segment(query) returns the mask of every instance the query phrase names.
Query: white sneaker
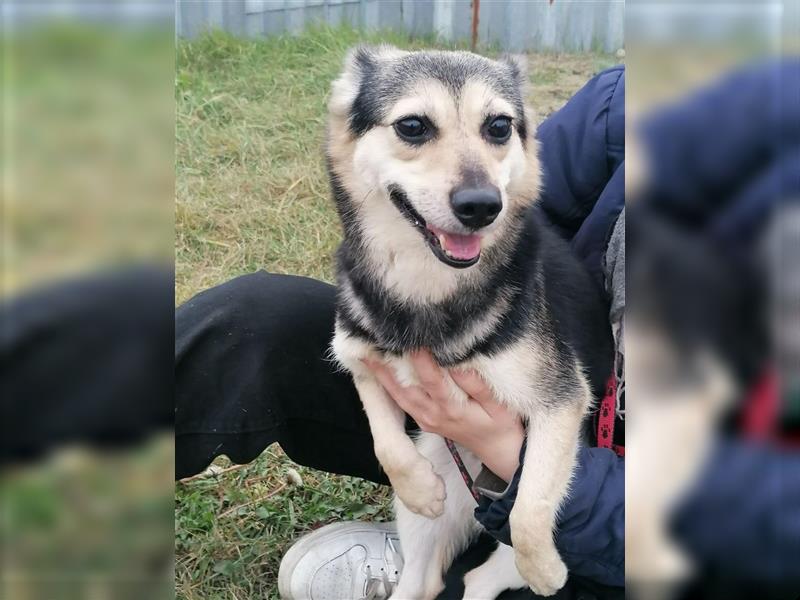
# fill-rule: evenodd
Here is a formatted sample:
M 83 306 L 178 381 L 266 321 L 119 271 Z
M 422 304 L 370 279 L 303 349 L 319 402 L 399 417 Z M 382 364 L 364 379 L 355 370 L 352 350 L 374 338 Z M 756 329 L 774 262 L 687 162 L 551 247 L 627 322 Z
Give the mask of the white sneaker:
M 388 598 L 396 586 L 403 564 L 401 551 L 395 523 L 375 523 L 346 522 L 330 524 L 300 538 L 289 550 L 280 564 L 278 582 L 280 595 L 285 600 L 376 600 Z

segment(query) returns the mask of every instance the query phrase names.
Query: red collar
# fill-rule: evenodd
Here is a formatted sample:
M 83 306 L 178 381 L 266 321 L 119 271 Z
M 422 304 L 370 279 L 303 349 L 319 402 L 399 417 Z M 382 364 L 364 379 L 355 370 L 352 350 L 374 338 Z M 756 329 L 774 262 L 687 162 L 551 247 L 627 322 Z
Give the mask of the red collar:
M 612 449 L 618 455 L 624 458 L 625 452 L 625 447 L 613 443 L 616 415 L 617 387 L 617 381 L 616 377 L 613 373 L 607 381 L 605 393 L 600 404 L 597 423 L 597 447 Z

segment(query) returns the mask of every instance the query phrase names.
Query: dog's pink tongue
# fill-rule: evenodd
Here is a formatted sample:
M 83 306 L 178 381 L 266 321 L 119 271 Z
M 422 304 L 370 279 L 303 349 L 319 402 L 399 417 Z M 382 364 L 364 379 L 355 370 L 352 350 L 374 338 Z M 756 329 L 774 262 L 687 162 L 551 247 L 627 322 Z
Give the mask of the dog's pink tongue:
M 448 254 L 457 259 L 462 260 L 471 260 L 479 255 L 481 248 L 481 238 L 477 235 L 465 235 L 450 233 L 439 230 L 435 231 Z
M 445 249 L 451 256 L 461 260 L 470 260 L 476 257 L 480 252 L 481 246 L 480 241 L 480 237 L 476 235 L 465 235 L 445 233 L 443 236 Z

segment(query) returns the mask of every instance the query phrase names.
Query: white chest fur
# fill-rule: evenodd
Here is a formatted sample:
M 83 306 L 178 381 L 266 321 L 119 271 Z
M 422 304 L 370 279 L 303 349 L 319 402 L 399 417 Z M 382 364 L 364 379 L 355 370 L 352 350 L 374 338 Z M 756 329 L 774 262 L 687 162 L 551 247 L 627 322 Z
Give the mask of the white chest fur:
M 552 392 L 549 388 L 556 373 L 568 369 L 575 373 L 588 392 L 588 384 L 578 365 L 562 365 L 553 351 L 548 351 L 545 345 L 529 337 L 521 339 L 491 356 L 480 355 L 458 365 L 459 369 L 474 369 L 491 388 L 497 401 L 507 406 L 521 415 L 530 416 Z M 404 386 L 418 385 L 419 381 L 409 359 L 405 356 L 384 356 L 370 344 L 349 335 L 337 327 L 332 346 L 335 358 L 358 379 L 369 375 L 361 359 L 368 358 L 382 360 L 392 367 L 400 384 Z M 449 385 L 453 399 L 457 401 L 467 401 L 464 392 L 448 377 Z

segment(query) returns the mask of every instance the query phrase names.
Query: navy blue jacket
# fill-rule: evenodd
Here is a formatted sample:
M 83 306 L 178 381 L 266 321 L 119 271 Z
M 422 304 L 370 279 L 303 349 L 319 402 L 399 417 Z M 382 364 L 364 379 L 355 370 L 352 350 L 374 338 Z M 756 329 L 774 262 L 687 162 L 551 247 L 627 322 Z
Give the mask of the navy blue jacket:
M 538 207 L 553 227 L 571 243 L 573 249 L 601 285 L 603 281 L 602 259 L 614 225 L 625 204 L 624 170 L 625 148 L 624 144 L 625 128 L 625 79 L 623 66 L 616 66 L 597 75 L 575 94 L 565 106 L 549 117 L 539 126 L 536 136 L 541 145 L 540 157 L 543 173 L 543 189 Z

